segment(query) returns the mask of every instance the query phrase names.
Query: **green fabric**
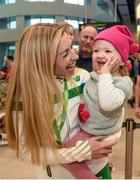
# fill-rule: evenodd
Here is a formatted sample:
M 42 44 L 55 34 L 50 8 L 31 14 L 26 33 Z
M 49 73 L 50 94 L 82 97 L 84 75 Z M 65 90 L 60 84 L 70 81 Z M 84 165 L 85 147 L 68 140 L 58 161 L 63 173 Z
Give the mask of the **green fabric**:
M 22 101 L 19 101 L 18 104 L 18 111 L 23 111 L 23 105 Z M 13 102 L 13 111 L 17 110 L 16 109 L 16 102 Z
M 111 174 L 109 167 L 109 166 L 108 162 L 105 167 L 97 174 L 96 175 L 96 176 L 101 178 L 102 179 L 112 179 Z
M 56 119 L 53 121 L 53 128 L 57 138 L 57 142 L 60 144 L 63 144 L 61 142 L 61 138 L 60 133 L 62 129 L 66 119 L 67 114 L 68 100 L 68 88 L 67 81 L 68 80 L 64 79 L 64 89 L 63 98 L 64 102 L 63 111 L 61 117 L 60 123 L 58 127 L 58 125 Z
M 73 88 L 69 90 L 68 91 L 68 96 L 69 94 L 68 99 L 69 99 L 73 98 L 83 93 L 83 89 L 85 84 L 84 83 L 79 86 L 74 88 Z

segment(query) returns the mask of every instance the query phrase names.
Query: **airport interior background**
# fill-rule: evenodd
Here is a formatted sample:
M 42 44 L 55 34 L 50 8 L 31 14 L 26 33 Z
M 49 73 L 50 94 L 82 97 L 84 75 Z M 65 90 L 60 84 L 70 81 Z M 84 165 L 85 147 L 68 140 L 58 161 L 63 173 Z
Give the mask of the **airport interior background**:
M 77 34 L 74 42 L 73 47 L 78 47 L 78 37 L 79 27 L 83 24 L 90 23 L 97 27 L 98 31 L 102 30 L 111 26 L 114 24 L 124 24 L 128 26 L 131 30 L 136 40 L 139 44 L 140 22 L 140 0 L 0 0 L 0 69 L 5 63 L 6 59 L 6 55 L 14 56 L 15 48 L 18 41 L 19 36 L 25 27 L 35 24 L 39 22 L 45 22 L 56 23 L 64 21 L 70 23 L 75 29 Z M 130 104 L 126 104 L 125 109 L 125 117 L 124 122 L 128 118 L 134 119 L 132 130 L 131 132 L 125 127 L 122 128 L 122 136 L 118 144 L 114 147 L 112 156 L 112 160 L 113 166 L 112 175 L 113 179 L 125 179 L 126 177 L 136 179 L 140 179 L 140 158 L 139 154 L 140 150 L 140 137 L 139 124 L 140 120 L 135 117 L 134 112 L 134 107 Z M 0 143 L 0 179 L 33 179 L 37 178 L 37 174 L 41 171 L 41 168 L 22 162 L 16 158 L 16 153 L 12 150 L 5 144 Z M 128 135 L 130 139 L 127 141 L 126 135 Z M 126 152 L 129 155 L 126 159 Z M 132 148 L 130 149 L 128 153 L 128 148 Z M 3 113 L 3 110 L 0 111 Z M 131 126 L 130 124 L 127 126 Z
M 139 0 L 0 0 L 0 67 L 5 63 L 6 55 L 14 55 L 15 46 L 18 41 L 19 36 L 23 29 L 28 26 L 40 22 L 44 22 L 57 23 L 63 21 L 70 23 L 75 29 L 77 33 L 74 43 L 74 47 L 78 47 L 78 34 L 80 25 L 85 23 L 89 23 L 93 24 L 97 26 L 98 30 L 102 30 L 109 26 L 110 26 L 116 23 L 119 24 L 124 24 L 128 26 L 132 31 L 137 41 L 139 41 L 139 25 L 140 9 Z

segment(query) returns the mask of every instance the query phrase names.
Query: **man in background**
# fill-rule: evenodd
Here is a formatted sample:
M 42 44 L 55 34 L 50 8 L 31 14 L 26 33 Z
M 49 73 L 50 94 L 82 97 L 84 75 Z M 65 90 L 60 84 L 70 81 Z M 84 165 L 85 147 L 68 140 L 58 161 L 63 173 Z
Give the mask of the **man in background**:
M 76 66 L 81 68 L 85 69 L 90 72 L 92 71 L 92 52 L 93 54 L 92 49 L 93 41 L 97 33 L 97 31 L 95 27 L 91 24 L 88 24 L 84 25 L 81 29 L 79 36 L 79 48 L 80 49 L 76 50 L 78 55 L 79 55 L 79 58 L 76 63 Z
M 13 56 L 9 55 L 7 55 L 6 60 L 6 66 L 2 67 L 2 69 L 0 71 L 0 78 L 5 79 L 9 77 L 10 75 L 10 73 L 12 69 L 14 59 Z

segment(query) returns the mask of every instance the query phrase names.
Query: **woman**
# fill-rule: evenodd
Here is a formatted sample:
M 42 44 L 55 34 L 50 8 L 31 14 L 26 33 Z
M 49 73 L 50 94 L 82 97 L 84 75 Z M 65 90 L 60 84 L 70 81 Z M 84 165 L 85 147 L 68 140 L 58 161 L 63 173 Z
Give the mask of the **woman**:
M 113 139 L 112 141 L 100 142 L 104 137 L 97 137 L 82 141 L 78 141 L 75 146 L 68 148 L 63 148 L 63 143 L 64 143 L 75 135 L 80 131 L 78 124 L 78 115 L 77 110 L 81 100 L 82 89 L 85 83 L 89 78 L 89 74 L 85 70 L 75 69 L 75 64 L 78 57 L 71 47 L 72 41 L 69 37 L 58 25 L 44 24 L 38 24 L 29 27 L 23 32 L 19 40 L 15 55 L 15 62 L 11 76 L 7 95 L 6 110 L 6 118 L 8 142 L 11 147 L 17 149 L 17 155 L 21 157 L 24 161 L 31 162 L 34 164 L 41 165 L 45 168 L 47 167 L 48 176 L 52 176 L 52 178 L 72 178 L 72 175 L 59 164 L 69 163 L 79 161 L 77 162 L 103 157 L 112 151 L 112 146 L 116 143 Z

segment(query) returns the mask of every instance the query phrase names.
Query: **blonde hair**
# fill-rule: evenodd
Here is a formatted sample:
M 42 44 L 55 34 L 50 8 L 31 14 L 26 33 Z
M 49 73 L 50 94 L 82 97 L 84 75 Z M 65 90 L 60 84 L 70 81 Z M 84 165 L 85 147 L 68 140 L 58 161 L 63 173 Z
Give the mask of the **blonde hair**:
M 129 71 L 128 71 L 127 67 L 123 66 L 120 66 L 119 73 L 120 71 L 121 76 L 128 76 L 129 75 Z
M 43 160 L 43 164 L 46 165 L 47 159 L 47 155 L 46 150 L 49 149 L 55 150 L 57 146 L 52 125 L 54 118 L 55 120 L 54 109 L 55 99 L 62 100 L 62 93 L 59 88 L 56 82 L 54 71 L 55 62 L 57 54 L 58 45 L 63 35 L 63 30 L 56 25 L 46 24 L 37 24 L 29 27 L 24 30 L 20 37 L 16 50 L 14 63 L 14 67 L 11 75 L 7 94 L 6 105 L 6 123 L 8 139 L 8 144 L 13 148 L 19 148 L 19 142 L 18 135 L 20 130 L 18 125 L 19 118 L 18 114 L 19 110 L 18 108 L 18 104 L 21 98 L 22 103 L 23 119 L 23 131 L 25 139 L 25 143 L 29 152 L 31 153 L 32 161 L 35 164 L 40 164 L 41 160 L 40 154 L 40 150 L 42 147 Z M 16 133 L 14 127 L 14 123 L 12 115 L 13 111 L 13 105 L 16 104 Z

